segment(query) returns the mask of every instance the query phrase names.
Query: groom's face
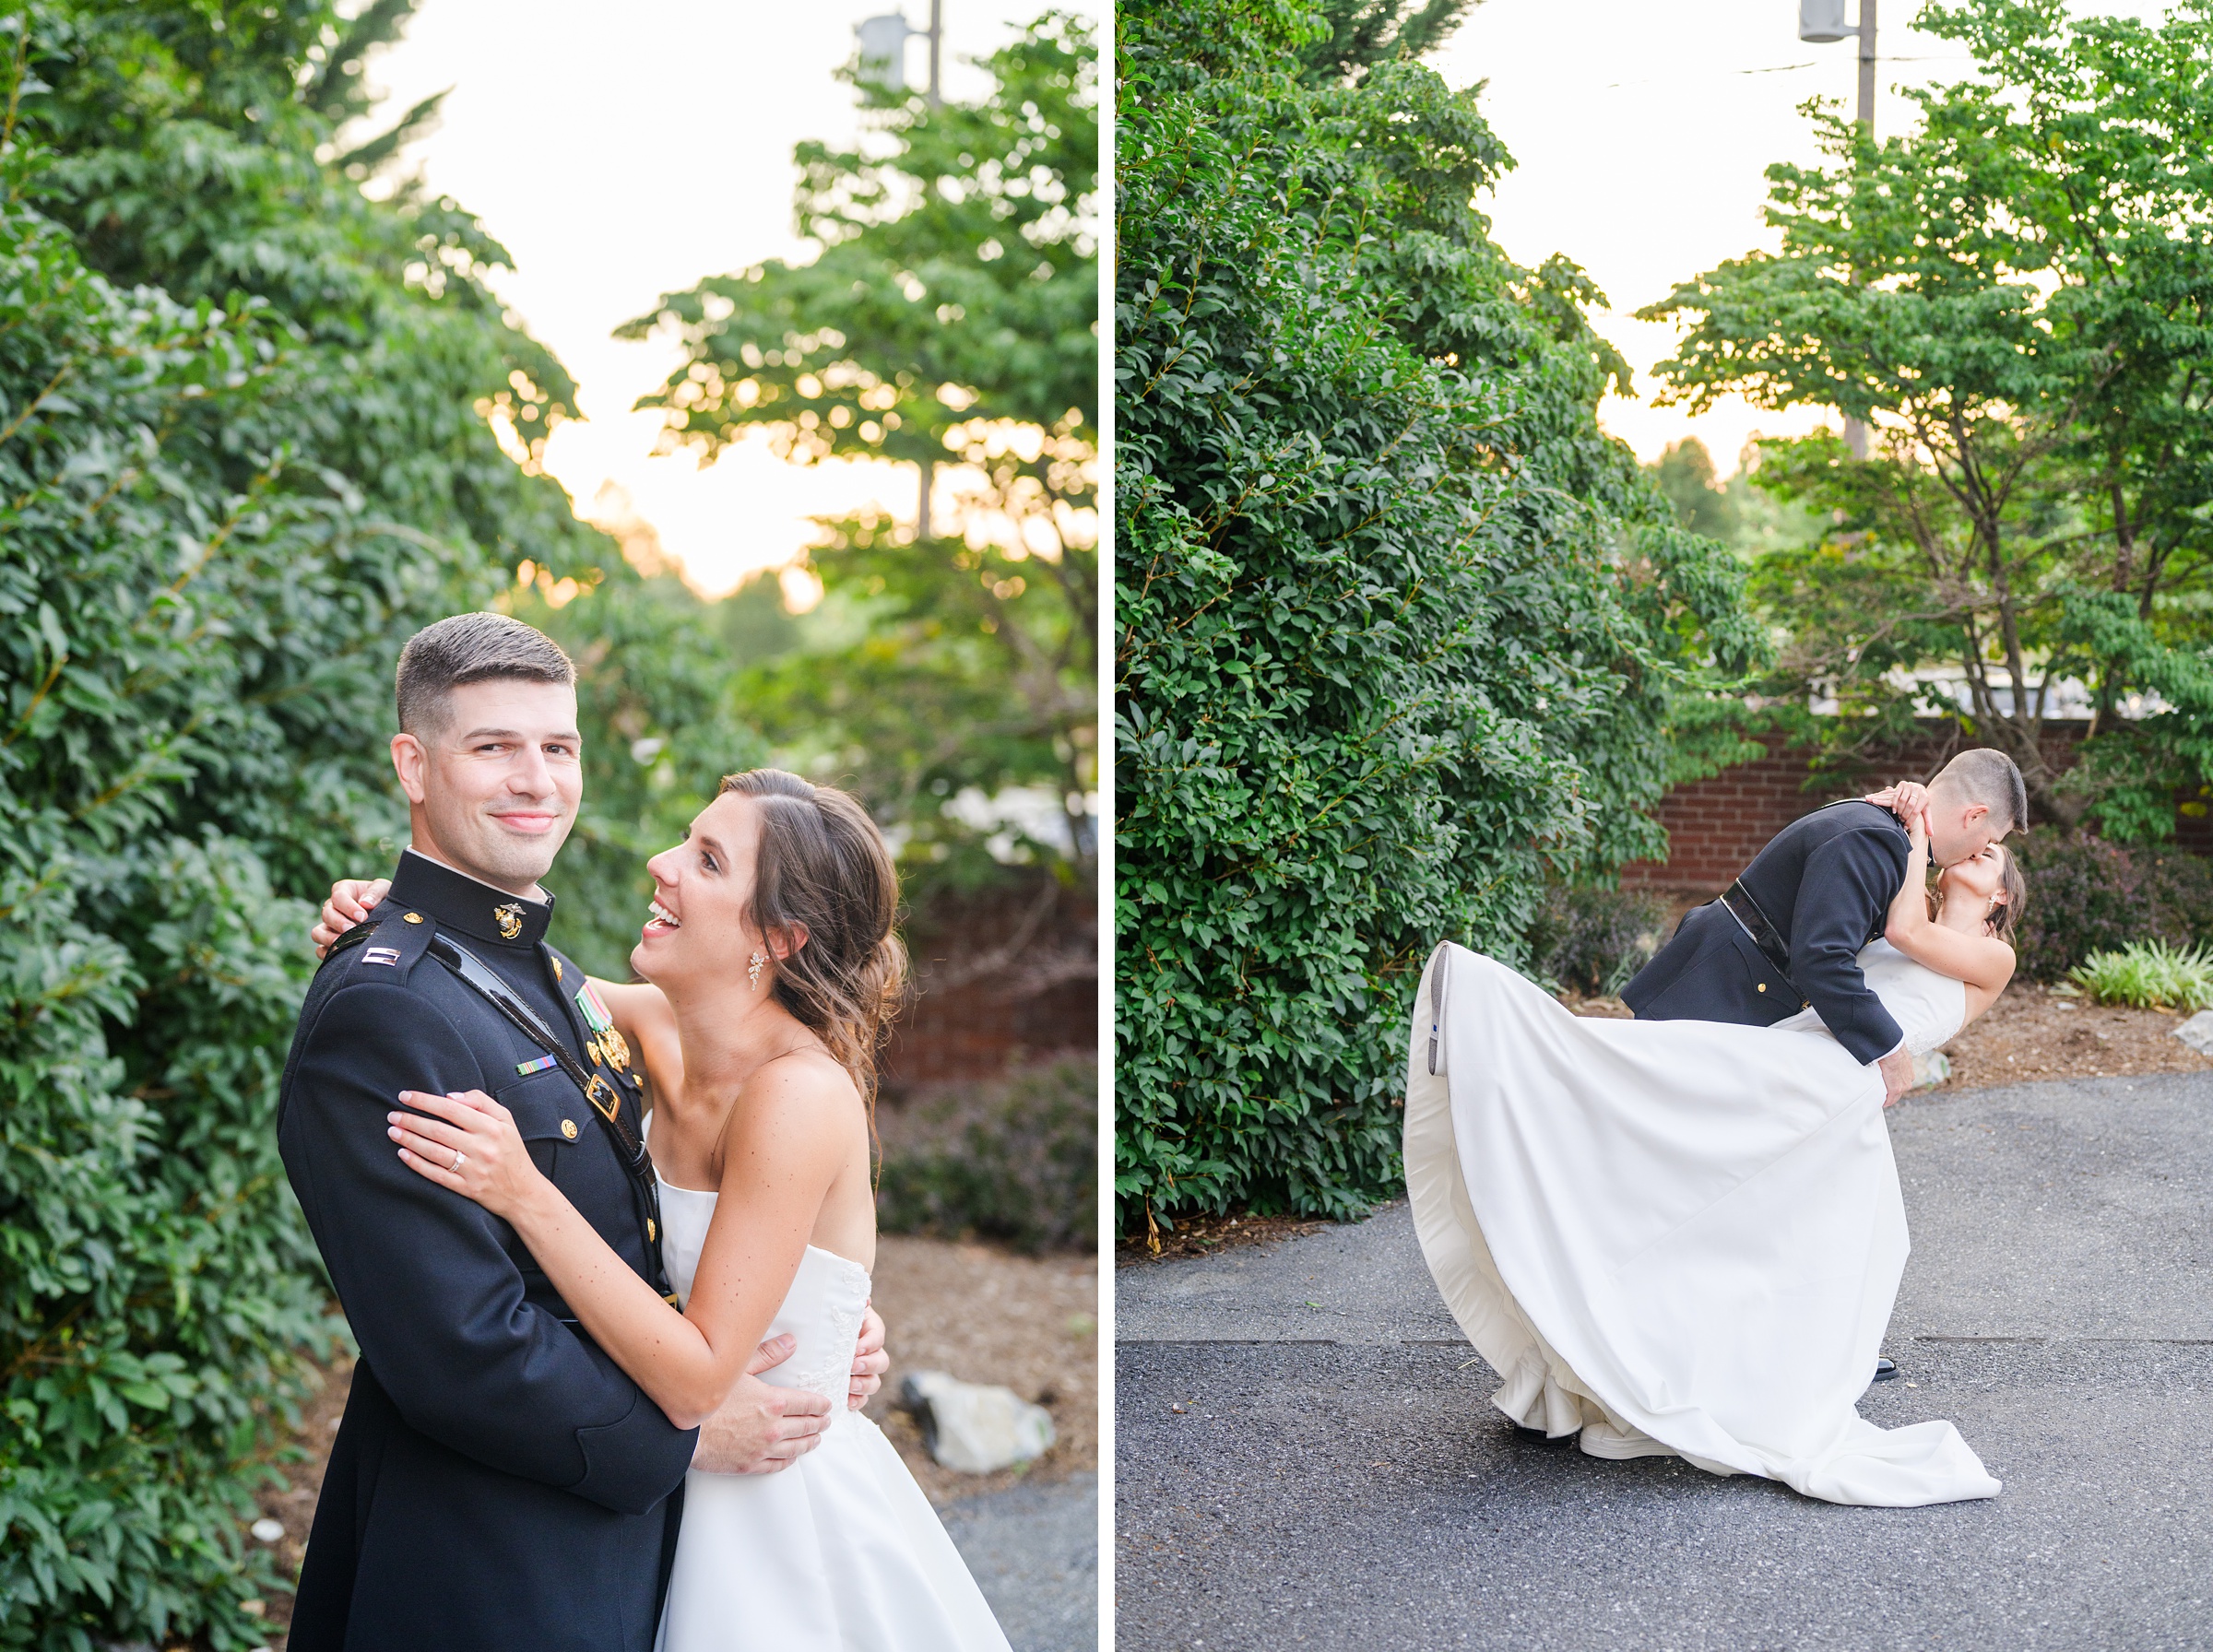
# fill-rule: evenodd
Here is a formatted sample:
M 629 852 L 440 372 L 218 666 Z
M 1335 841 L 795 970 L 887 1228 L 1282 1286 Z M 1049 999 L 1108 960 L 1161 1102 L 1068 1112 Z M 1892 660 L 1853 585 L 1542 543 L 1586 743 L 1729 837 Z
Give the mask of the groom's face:
M 436 725 L 393 739 L 394 763 L 408 796 L 419 844 L 462 871 L 511 892 L 527 895 L 550 868 L 575 818 L 582 792 L 581 746 L 574 686 L 514 678 L 495 678 L 452 689 Z
M 1986 805 L 1941 798 L 1941 795 L 1932 797 L 1929 809 L 1931 858 L 1936 866 L 1949 867 L 1970 859 L 2007 834 L 1994 823 L 1992 812 Z

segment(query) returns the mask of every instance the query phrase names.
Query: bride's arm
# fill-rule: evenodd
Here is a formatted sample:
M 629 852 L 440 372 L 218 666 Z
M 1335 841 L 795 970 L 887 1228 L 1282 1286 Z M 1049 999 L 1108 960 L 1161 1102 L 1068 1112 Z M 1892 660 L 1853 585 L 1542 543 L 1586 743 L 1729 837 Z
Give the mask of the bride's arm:
M 1994 937 L 1966 934 L 1936 924 L 1929 915 L 1926 885 L 1930 854 L 1924 816 L 1916 816 L 1910 827 L 1910 855 L 1903 882 L 1888 911 L 1884 937 L 1899 951 L 1935 972 L 1962 981 L 1970 990 L 1968 1019 L 1989 1006 L 2010 980 L 2017 961 L 2013 948 Z M 1985 995 L 1978 1004 L 1974 995 Z
M 505 1109 L 479 1091 L 444 1098 L 408 1091 L 400 1099 L 418 1114 L 392 1114 L 392 1135 L 410 1169 L 479 1203 L 509 1221 L 586 1331 L 680 1428 L 692 1428 L 716 1410 L 757 1349 L 790 1286 L 843 1154 L 834 1131 L 822 1127 L 830 1108 L 822 1078 L 805 1063 L 774 1062 L 755 1075 L 728 1125 L 721 1193 L 685 1313 L 673 1308 L 621 1258 L 534 1165 Z M 464 1154 L 459 1172 L 444 1167 Z
M 607 1007 L 615 1026 L 628 1043 L 641 1050 L 675 1037 L 675 1023 L 662 989 L 646 982 L 618 984 L 593 977 L 586 977 Z

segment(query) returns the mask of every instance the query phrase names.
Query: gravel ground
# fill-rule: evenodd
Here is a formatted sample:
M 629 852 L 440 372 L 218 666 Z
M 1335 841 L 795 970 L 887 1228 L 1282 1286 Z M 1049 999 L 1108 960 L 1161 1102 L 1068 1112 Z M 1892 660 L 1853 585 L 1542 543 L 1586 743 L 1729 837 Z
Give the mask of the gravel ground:
M 1884 1425 L 1948 1416 L 2006 1486 L 1998 1499 L 1917 1510 L 1837 1508 L 1751 1478 L 1720 1480 L 1664 1458 L 1609 1464 L 1522 1436 L 1487 1404 L 1496 1380 L 1453 1328 L 1428 1280 L 1402 1204 L 1365 1223 L 1192 1260 L 1136 1264 L 1118 1273 L 1118 1645 L 1128 1652 L 1281 1646 L 1707 1649 L 2198 1647 L 2213 1645 L 2213 1466 L 2201 1446 L 2213 1402 L 2213 1074 L 1928 1092 L 1901 1103 L 1890 1121 L 1915 1246 L 1887 1345 L 1904 1379 L 1870 1389 L 1861 1410 Z
M 983 1245 L 886 1234 L 879 1240 L 874 1301 L 886 1324 L 893 1364 L 883 1393 L 870 1408 L 947 1523 L 1019 1652 L 1051 1652 L 1096 1641 L 1097 1267 L 1091 1256 L 1022 1257 Z M 969 1381 L 1004 1384 L 1052 1411 L 1059 1438 L 1054 1449 L 1027 1469 L 978 1477 L 946 1470 L 929 1458 L 913 1419 L 890 1402 L 905 1370 L 935 1368 Z M 261 1511 L 286 1528 L 278 1548 L 281 1567 L 296 1575 L 351 1370 L 344 1363 L 330 1370 L 295 1439 L 307 1460 L 279 1465 L 288 1484 L 261 1494 Z M 268 1601 L 272 1652 L 283 1652 L 290 1596 Z M 1081 1529 L 1083 1570 L 1076 1565 L 1072 1534 Z

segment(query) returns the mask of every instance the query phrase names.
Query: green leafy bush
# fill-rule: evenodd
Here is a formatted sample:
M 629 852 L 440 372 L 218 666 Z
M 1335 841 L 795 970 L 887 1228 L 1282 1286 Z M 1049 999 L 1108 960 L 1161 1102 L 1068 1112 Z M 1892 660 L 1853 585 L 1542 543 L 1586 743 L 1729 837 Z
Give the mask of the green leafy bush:
M 2019 975 L 2028 980 L 2056 982 L 2095 952 L 2118 950 L 2145 941 L 2162 941 L 2180 949 L 2213 941 L 2213 867 L 2200 857 L 2175 850 L 2122 846 L 2086 834 L 2062 835 L 2038 833 L 2017 845 L 2030 897 L 2017 942 Z
M 2174 949 L 2160 941 L 2139 942 L 2113 951 L 2099 951 L 2069 972 L 2069 978 L 2099 1003 L 2147 1009 L 2200 1010 L 2213 1006 L 2213 948 Z
M 397 822 L 385 758 L 392 665 L 405 635 L 432 617 L 493 600 L 522 542 L 557 565 L 595 549 L 558 491 L 504 457 L 473 405 L 527 396 L 542 428 L 566 383 L 475 277 L 499 252 L 454 206 L 401 193 L 375 205 L 314 152 L 357 106 L 359 52 L 335 6 L 38 0 L 0 23 L 0 1646 L 84 1650 L 94 1637 L 236 1649 L 266 1641 L 267 1625 L 241 1606 L 290 1584 L 242 1528 L 314 1355 L 344 1335 L 275 1151 L 275 1091 L 311 962 L 302 929 L 332 870 L 382 860 Z M 387 29 L 401 7 L 364 13 Z
M 881 1111 L 883 1151 L 879 1196 L 879 1222 L 886 1232 L 988 1236 L 1027 1250 L 1091 1248 L 1095 1243 L 1098 1133 L 1096 1063 L 1068 1059 L 1011 1074 L 998 1081 L 944 1089 Z
M 1509 161 L 1473 101 L 1410 62 L 1380 61 L 1355 85 L 1308 85 L 1297 48 L 1308 27 L 1293 8 L 1164 4 L 1119 13 L 1117 539 L 1118 1183 L 1124 1221 L 1195 1207 L 1350 1214 L 1397 1186 L 1403 1014 L 1425 953 L 1456 938 L 1516 962 L 1548 875 L 1602 874 L 1663 844 L 1642 808 L 1667 781 L 1670 695 L 1714 660 L 1740 662 L 1757 643 L 1741 616 L 1741 570 L 1715 546 L 1685 532 L 1626 450 L 1597 429 L 1594 404 L 1623 365 L 1583 320 L 1596 291 L 1565 259 L 1523 270 L 1498 252 L 1471 200 Z
M 1665 941 L 1672 903 L 1665 896 L 1644 891 L 1556 886 L 1549 887 L 1526 935 L 1533 974 L 1565 987 L 1588 994 L 1615 995 Z

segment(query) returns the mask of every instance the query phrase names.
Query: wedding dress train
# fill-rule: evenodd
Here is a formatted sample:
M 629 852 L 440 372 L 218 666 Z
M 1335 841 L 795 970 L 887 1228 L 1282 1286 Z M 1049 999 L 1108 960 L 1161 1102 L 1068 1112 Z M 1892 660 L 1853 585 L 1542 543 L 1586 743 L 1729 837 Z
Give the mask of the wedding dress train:
M 1008 1643 L 949 1536 L 895 1451 L 870 1419 L 846 1407 L 848 1369 L 870 1292 L 870 1275 L 855 1261 L 811 1245 L 768 1334 L 792 1333 L 799 1344 L 792 1357 L 762 1375 L 777 1386 L 811 1389 L 832 1399 L 832 1422 L 819 1446 L 782 1471 L 756 1477 L 688 1473 L 677 1550 L 656 1652 L 1009 1652 Z M 718 1195 L 661 1183 L 664 1258 L 672 1287 L 687 1298 Z
M 1425 1257 L 1450 1311 L 1502 1382 L 1492 1402 L 1519 1424 L 1580 1439 L 1592 1456 L 1677 1455 L 1709 1472 L 1762 1474 L 1831 1503 L 1901 1506 L 1994 1496 L 2001 1489 L 1948 1421 L 1883 1430 L 1859 1417 L 1855 1404 L 1873 1374 L 1909 1250 L 1903 1207 L 1882 1106 L 1883 1079 L 1844 1052 L 1809 1009 L 1774 1027 L 1578 1018 L 1509 968 L 1449 942 L 1429 960 L 1414 1014 L 1403 1152 L 1412 1207 Z M 1945 1042 L 1963 1022 L 1964 989 L 1876 940 L 1860 957 L 1866 978 L 1919 1053 Z

